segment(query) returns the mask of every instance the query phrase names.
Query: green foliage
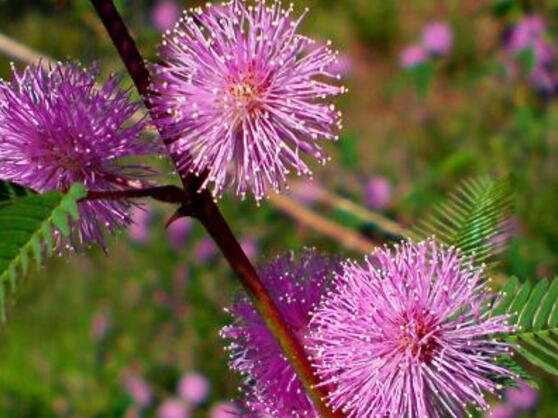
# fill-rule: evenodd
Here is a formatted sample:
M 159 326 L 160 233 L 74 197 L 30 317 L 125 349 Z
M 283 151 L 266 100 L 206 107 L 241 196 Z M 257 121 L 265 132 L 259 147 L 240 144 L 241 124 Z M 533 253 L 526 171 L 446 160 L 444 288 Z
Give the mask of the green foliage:
M 528 282 L 522 284 L 513 276 L 506 284 L 502 290 L 502 296 L 492 311 L 492 315 L 510 314 L 509 322 L 517 327 L 513 332 L 503 336 L 504 340 L 513 344 L 517 352 L 531 363 L 554 375 L 558 375 L 558 279 L 551 282 L 545 279 L 539 281 L 534 285 Z
M 472 256 L 477 263 L 489 262 L 491 257 L 505 246 L 505 240 L 499 238 L 505 231 L 505 223 L 511 214 L 513 206 L 512 201 L 510 179 L 504 179 L 496 180 L 486 176 L 465 180 L 460 187 L 445 201 L 435 206 L 431 212 L 413 231 L 415 236 L 421 239 L 425 239 L 434 236 L 441 242 L 448 245 L 456 246 L 467 256 Z
M 77 203 L 79 199 L 85 196 L 84 187 L 78 184 L 73 186 L 66 195 L 60 192 L 51 192 L 43 194 L 35 194 L 21 187 L 5 182 L 0 182 L 0 308 L 2 319 L 5 319 L 5 308 L 6 282 L 10 282 L 11 290 L 15 290 L 18 276 L 26 274 L 29 268 L 30 260 L 34 260 L 39 267 L 41 263 L 43 250 L 50 254 L 53 249 L 53 233 L 55 228 L 64 236 L 70 235 L 69 216 L 75 220 L 79 218 Z

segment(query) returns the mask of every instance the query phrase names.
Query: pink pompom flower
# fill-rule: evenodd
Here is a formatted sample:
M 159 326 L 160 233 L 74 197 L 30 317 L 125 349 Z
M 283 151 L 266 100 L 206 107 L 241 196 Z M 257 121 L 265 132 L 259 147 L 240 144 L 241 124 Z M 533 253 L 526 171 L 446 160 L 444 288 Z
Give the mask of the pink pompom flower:
M 189 373 L 180 380 L 178 387 L 178 393 L 183 400 L 195 405 L 202 403 L 208 396 L 210 391 L 210 386 L 206 377 L 198 373 Z
M 428 53 L 425 48 L 421 45 L 417 44 L 413 44 L 404 49 L 400 57 L 400 64 L 402 68 L 406 69 L 410 69 L 415 67 L 427 61 L 428 57 Z
M 435 56 L 445 56 L 450 52 L 453 42 L 453 33 L 450 27 L 445 22 L 432 22 L 424 27 L 422 34 L 422 44 L 429 53 Z
M 12 82 L 0 81 L 0 178 L 26 186 L 38 192 L 67 189 L 75 182 L 82 182 L 88 190 L 103 191 L 113 191 L 129 188 L 129 183 L 152 173 L 146 167 L 134 165 L 121 161 L 127 157 L 148 155 L 156 152 L 156 147 L 142 139 L 140 135 L 145 125 L 144 119 L 134 122 L 130 119 L 139 110 L 140 104 L 130 101 L 130 93 L 119 90 L 119 79 L 113 76 L 101 86 L 97 85 L 98 67 L 82 68 L 76 64 L 57 63 L 45 68 L 39 64 L 31 66 L 20 72 L 14 69 Z M 71 247 L 96 242 L 105 247 L 104 232 L 115 232 L 129 223 L 131 203 L 124 200 L 83 201 L 79 204 L 80 220 L 72 232 Z
M 327 159 L 319 140 L 335 140 L 341 124 L 340 113 L 327 99 L 344 92 L 344 88 L 330 84 L 327 80 L 339 78 L 330 69 L 337 59 L 337 55 L 328 45 L 318 46 L 309 38 L 297 33 L 302 17 L 294 19 L 292 5 L 284 11 L 280 2 L 232 0 L 218 5 L 207 4 L 205 8 L 196 8 L 185 14 L 171 32 L 164 37 L 160 52 L 162 64 L 153 66 L 154 79 L 151 98 L 158 125 L 181 174 L 192 173 L 206 176 L 200 188 L 212 188 L 214 196 L 218 197 L 231 185 L 241 197 L 251 192 L 258 201 L 268 194 L 269 189 L 279 190 L 284 187 L 288 172 L 310 175 L 310 169 L 301 156 L 308 155 L 325 164 Z
M 514 329 L 507 324 L 507 316 L 492 316 L 482 308 L 493 298 L 481 278 L 483 270 L 473 267 L 456 249 L 443 247 L 432 240 L 417 244 L 406 242 L 391 250 L 387 248 L 379 249 L 363 266 L 348 260 L 333 290 L 329 292 L 313 315 L 307 349 L 313 353 L 313 361 L 323 384 L 335 386 L 329 397 L 329 405 L 335 410 L 343 410 L 348 418 L 372 417 L 393 418 L 397 417 L 420 418 L 464 415 L 468 404 L 487 410 L 488 406 L 484 391 L 494 393 L 501 388 L 491 378 L 495 376 L 514 377 L 512 373 L 497 365 L 495 359 L 508 353 L 509 347 L 493 338 L 494 334 L 510 332 Z
M 229 309 L 234 318 L 234 324 L 223 329 L 222 335 L 231 342 L 228 348 L 231 368 L 243 376 L 247 398 L 244 403 L 254 416 L 284 417 L 289 416 L 319 418 L 299 379 L 283 354 L 280 347 L 252 306 L 248 298 L 245 296 L 240 298 L 236 304 Z M 326 289 L 332 275 L 338 268 L 338 263 L 311 250 L 306 250 L 298 257 L 290 253 L 279 257 L 260 268 L 260 276 L 272 295 L 288 325 L 302 343 L 306 338 L 311 311 L 315 308 Z

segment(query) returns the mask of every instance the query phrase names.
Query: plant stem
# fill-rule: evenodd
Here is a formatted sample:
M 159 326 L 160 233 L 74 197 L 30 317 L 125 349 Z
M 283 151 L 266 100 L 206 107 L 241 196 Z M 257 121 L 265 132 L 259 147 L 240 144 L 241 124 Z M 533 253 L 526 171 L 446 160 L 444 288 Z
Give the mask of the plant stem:
M 192 204 L 184 208 L 189 214 L 200 221 L 217 244 L 249 295 L 256 309 L 279 344 L 299 377 L 320 416 L 326 418 L 337 418 L 343 416 L 330 410 L 322 400 L 327 394 L 314 373 L 301 343 L 290 328 L 241 247 L 208 191 L 198 192 L 199 180 L 193 176 L 181 176 L 184 187 L 185 199 Z M 135 43 L 112 0 L 91 0 L 91 1 L 120 55 L 139 93 L 143 96 L 146 107 L 150 110 L 150 104 L 147 98 L 149 83 L 149 73 Z

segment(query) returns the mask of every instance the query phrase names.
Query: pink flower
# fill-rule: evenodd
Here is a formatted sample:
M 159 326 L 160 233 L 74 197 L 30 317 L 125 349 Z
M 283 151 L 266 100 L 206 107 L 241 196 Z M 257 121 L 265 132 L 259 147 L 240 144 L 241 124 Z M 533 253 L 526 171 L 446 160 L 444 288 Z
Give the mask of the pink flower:
M 368 206 L 376 210 L 384 210 L 390 205 L 392 196 L 392 187 L 390 183 L 386 178 L 380 176 L 376 176 L 371 178 L 367 184 L 365 190 L 365 200 Z
M 143 206 L 136 206 L 132 208 L 131 215 L 131 223 L 128 229 L 128 234 L 131 239 L 135 242 L 139 244 L 147 242 L 150 239 L 151 235 L 150 225 L 149 225 L 152 215 L 152 210 L 150 206 L 147 205 Z
M 125 377 L 124 385 L 128 393 L 132 398 L 137 405 L 141 407 L 147 407 L 151 402 L 152 398 L 152 394 L 150 389 L 147 383 L 141 378 L 135 375 L 131 374 Z
M 234 324 L 223 329 L 222 335 L 231 341 L 228 349 L 231 358 L 230 363 L 231 368 L 241 374 L 245 383 L 247 395 L 246 406 L 256 417 L 285 417 L 289 416 L 319 418 L 300 381 L 284 356 L 280 347 L 252 306 L 248 298 L 244 295 L 229 310 L 234 318 Z M 287 323 L 301 342 L 306 338 L 310 313 L 316 306 L 324 293 L 333 273 L 339 267 L 338 263 L 328 258 L 307 250 L 297 257 L 290 253 L 276 258 L 259 269 L 260 276 L 277 304 Z
M 216 254 L 217 248 L 213 240 L 209 238 L 204 238 L 199 241 L 194 249 L 193 254 L 193 259 L 199 263 L 203 264 L 209 262 Z
M 191 218 L 182 218 L 177 220 L 170 225 L 167 230 L 167 234 L 170 244 L 177 250 L 181 249 L 184 245 L 192 229 L 192 222 Z
M 435 418 L 464 415 L 468 404 L 484 409 L 489 408 L 483 392 L 495 393 L 500 387 L 492 378 L 496 376 L 515 377 L 512 373 L 496 365 L 494 360 L 508 353 L 508 345 L 493 340 L 492 336 L 514 330 L 507 323 L 508 316 L 491 316 L 481 310 L 494 296 L 490 294 L 481 278 L 483 271 L 474 267 L 454 249 L 442 247 L 433 240 L 417 244 L 403 243 L 392 250 L 385 248 L 379 250 L 362 266 L 349 260 L 334 289 L 327 294 L 313 314 L 307 346 L 323 384 L 335 386 L 329 397 L 329 405 L 336 410 L 343 410 L 348 418 L 375 417 Z
M 209 394 L 210 388 L 208 380 L 202 375 L 198 373 L 191 373 L 186 375 L 180 380 L 178 388 L 178 393 L 182 399 L 193 404 L 200 404 L 206 399 Z
M 163 402 L 158 409 L 157 414 L 158 418 L 189 418 L 190 414 L 185 404 L 181 400 L 175 399 L 168 399 Z
M 257 241 L 255 239 L 248 237 L 249 238 L 244 238 L 240 243 L 243 250 L 248 257 L 250 259 L 254 259 L 258 255 L 259 249 Z
M 418 44 L 413 44 L 402 51 L 400 58 L 400 63 L 401 67 L 405 69 L 409 69 L 415 67 L 420 64 L 424 62 L 428 59 L 428 54 L 424 47 Z
M 104 339 L 109 329 L 111 323 L 108 314 L 104 310 L 100 310 L 102 311 L 97 312 L 93 318 L 91 326 L 91 333 L 95 341 L 100 341 Z
M 422 32 L 422 45 L 429 53 L 438 56 L 442 56 L 446 55 L 450 52 L 453 42 L 453 34 L 450 27 L 446 23 L 440 22 L 434 22 L 427 25 Z
M 517 410 L 513 406 L 506 404 L 502 403 L 497 405 L 493 408 L 491 412 L 487 413 L 485 416 L 489 418 L 516 418 L 518 414 Z
M 206 8 L 196 8 L 186 15 L 163 40 L 160 52 L 163 63 L 153 66 L 152 102 L 158 125 L 181 173 L 207 174 L 200 188 L 211 188 L 215 197 L 219 197 L 230 186 L 241 197 L 251 194 L 259 201 L 271 190 L 279 191 L 285 186 L 288 174 L 311 175 L 311 170 L 302 157 L 306 155 L 324 164 L 328 160 L 320 142 L 335 139 L 341 126 L 341 115 L 328 98 L 345 92 L 343 88 L 328 83 L 339 78 L 330 70 L 338 55 L 328 45 L 311 48 L 315 41 L 296 33 L 303 17 L 294 18 L 292 5 L 284 11 L 280 2 L 233 0 L 219 5 L 206 4 Z
M 159 31 L 163 32 L 172 27 L 177 21 L 180 16 L 180 10 L 178 6 L 175 1 L 171 0 L 159 0 L 155 5 L 152 11 L 152 20 L 154 25 Z
M 520 381 L 517 388 L 511 388 L 506 391 L 506 399 L 509 404 L 512 405 L 518 409 L 524 411 L 528 411 L 534 408 L 537 404 L 539 400 L 539 395 L 538 391 L 534 389 L 524 382 Z

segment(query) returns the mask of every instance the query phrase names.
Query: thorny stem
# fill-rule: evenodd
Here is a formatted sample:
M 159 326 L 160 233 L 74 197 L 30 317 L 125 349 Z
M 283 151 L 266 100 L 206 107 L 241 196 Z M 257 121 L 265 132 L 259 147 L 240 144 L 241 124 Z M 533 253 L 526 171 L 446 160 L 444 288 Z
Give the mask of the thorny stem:
M 325 405 L 324 398 L 327 394 L 314 373 L 312 367 L 300 342 L 289 327 L 269 293 L 235 237 L 209 192 L 198 192 L 199 180 L 193 176 L 186 176 L 181 178 L 184 186 L 182 202 L 189 202 L 181 207 L 184 213 L 196 218 L 200 221 L 217 244 L 249 295 L 256 309 L 275 338 L 298 375 L 321 417 L 328 418 L 340 418 L 342 414 L 333 412 Z M 91 1 L 112 40 L 136 87 L 144 99 L 146 107 L 150 110 L 150 104 L 147 98 L 149 83 L 149 73 L 139 52 L 112 0 L 91 0 Z

